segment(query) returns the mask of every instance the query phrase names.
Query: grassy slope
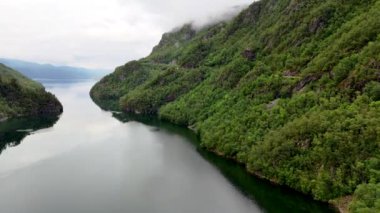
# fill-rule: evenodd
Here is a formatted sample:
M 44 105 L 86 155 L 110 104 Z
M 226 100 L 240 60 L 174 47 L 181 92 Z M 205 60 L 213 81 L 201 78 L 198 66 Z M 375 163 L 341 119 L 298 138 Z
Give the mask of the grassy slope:
M 62 106 L 59 102 L 55 97 L 55 96 L 45 91 L 44 87 L 40 84 L 29 79 L 24 76 L 16 71 L 1 64 L 0 65 L 0 120 L 12 117 L 32 115 L 59 115 L 62 111 Z
M 329 200 L 352 194 L 359 184 L 376 185 L 380 180 L 380 21 L 380 0 L 360 0 L 303 1 L 293 0 L 262 0 L 253 4 L 232 21 L 211 26 L 197 32 L 188 25 L 174 32 L 165 34 L 160 43 L 147 58 L 118 67 L 116 72 L 104 78 L 90 91 L 94 101 L 104 108 L 147 113 L 156 113 L 163 119 L 195 129 L 200 135 L 202 147 L 246 164 L 249 171 L 314 196 L 318 200 Z M 376 202 L 361 202 L 355 197 L 351 210 L 360 211 L 367 208 L 374 208 Z

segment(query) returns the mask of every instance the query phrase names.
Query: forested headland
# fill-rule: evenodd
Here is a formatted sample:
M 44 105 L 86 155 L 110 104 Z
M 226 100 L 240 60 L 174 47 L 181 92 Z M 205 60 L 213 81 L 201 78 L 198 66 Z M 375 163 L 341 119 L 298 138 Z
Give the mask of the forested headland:
M 42 84 L 36 82 L 27 78 L 17 71 L 10 68 L 0 63 L 0 122 L 10 118 L 26 116 L 58 115 L 62 113 L 63 109 L 62 105 L 54 95 L 46 91 Z

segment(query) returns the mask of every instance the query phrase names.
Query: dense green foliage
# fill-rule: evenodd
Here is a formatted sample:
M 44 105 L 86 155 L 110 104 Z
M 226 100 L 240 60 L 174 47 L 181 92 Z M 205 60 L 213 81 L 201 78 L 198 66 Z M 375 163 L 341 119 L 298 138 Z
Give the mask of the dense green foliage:
M 380 166 L 374 162 L 380 162 L 380 0 L 312 0 L 308 1 L 290 0 L 262 0 L 254 3 L 231 21 L 214 25 L 195 31 L 188 25 L 164 36 L 161 42 L 147 58 L 127 64 L 102 80 L 91 91 L 93 99 L 102 107 L 142 113 L 157 113 L 161 118 L 177 124 L 192 127 L 199 135 L 204 148 L 246 164 L 249 171 L 266 178 L 312 195 L 319 200 L 329 200 L 354 193 L 358 185 L 380 180 Z M 132 69 L 131 64 L 138 67 Z
M 380 185 L 379 183 L 377 184 L 365 184 L 358 186 L 357 191 L 356 189 L 354 199 L 350 206 L 350 211 L 360 213 L 375 213 L 380 212 Z
M 44 87 L 40 84 L 29 79 L 25 77 L 16 71 L 9 68 L 1 64 L 0 65 L 0 120 L 6 119 L 12 117 L 26 116 L 33 115 L 59 115 L 62 111 L 62 106 L 59 102 L 54 95 L 45 91 Z

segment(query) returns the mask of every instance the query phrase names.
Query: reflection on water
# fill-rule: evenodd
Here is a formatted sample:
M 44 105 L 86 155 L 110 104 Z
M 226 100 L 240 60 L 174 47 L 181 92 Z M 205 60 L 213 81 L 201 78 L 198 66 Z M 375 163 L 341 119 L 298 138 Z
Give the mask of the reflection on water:
M 114 112 L 113 117 L 123 122 L 137 121 L 143 123 L 152 127 L 152 131 L 164 131 L 179 135 L 185 138 L 196 147 L 198 153 L 205 159 L 211 163 L 238 189 L 254 202 L 267 212 L 279 213 L 288 212 L 296 213 L 307 212 L 323 213 L 324 212 L 335 212 L 335 209 L 331 206 L 325 203 L 314 201 L 312 198 L 283 186 L 276 185 L 268 181 L 256 177 L 246 172 L 244 167 L 230 160 L 220 157 L 215 154 L 203 149 L 199 146 L 199 140 L 193 132 L 185 128 L 174 125 L 168 122 L 162 121 L 154 117 L 122 113 Z
M 257 179 L 245 173 L 244 168 L 197 148 L 198 138 L 188 130 L 148 117 L 127 116 L 123 114 L 105 112 L 99 109 L 91 100 L 88 93 L 94 82 L 82 82 L 44 85 L 52 92 L 57 95 L 65 110 L 57 123 L 47 131 L 38 131 L 26 137 L 27 131 L 12 131 L 16 134 L 24 134 L 23 142 L 16 147 L 4 150 L 0 156 L 0 213 L 103 213 L 107 212 L 118 213 L 255 213 L 264 212 L 327 212 L 331 211 L 326 204 L 321 204 L 299 194 Z M 35 129 L 39 125 L 20 126 L 22 130 Z
M 58 116 L 48 116 L 44 117 L 29 117 L 17 118 L 9 120 L 4 122 L 0 122 L 0 153 L 8 147 L 13 147 L 19 145 L 24 138 L 29 135 L 39 130 L 44 129 L 51 127 L 56 123 L 59 118 Z
M 247 173 L 242 166 L 237 165 L 235 163 L 210 153 L 203 150 L 199 150 L 201 155 L 219 169 L 228 180 L 232 183 L 243 193 L 248 197 L 253 200 L 267 212 L 276 212 L 280 213 L 287 212 L 297 213 L 306 212 L 335 212 L 335 209 L 330 205 L 320 202 L 315 201 L 311 198 L 288 188 L 272 184 L 268 181 L 257 178 Z

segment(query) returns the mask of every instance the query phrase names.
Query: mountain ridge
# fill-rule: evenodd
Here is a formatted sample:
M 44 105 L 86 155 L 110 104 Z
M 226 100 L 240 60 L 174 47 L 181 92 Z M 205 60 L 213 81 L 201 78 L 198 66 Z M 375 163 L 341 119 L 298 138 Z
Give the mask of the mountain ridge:
M 43 64 L 20 60 L 16 59 L 0 58 L 0 62 L 20 72 L 26 76 L 32 79 L 60 79 L 64 80 L 77 79 L 89 79 L 93 78 L 97 79 L 104 75 L 107 72 L 104 70 L 89 69 L 85 68 L 68 66 L 58 66 L 50 64 Z

